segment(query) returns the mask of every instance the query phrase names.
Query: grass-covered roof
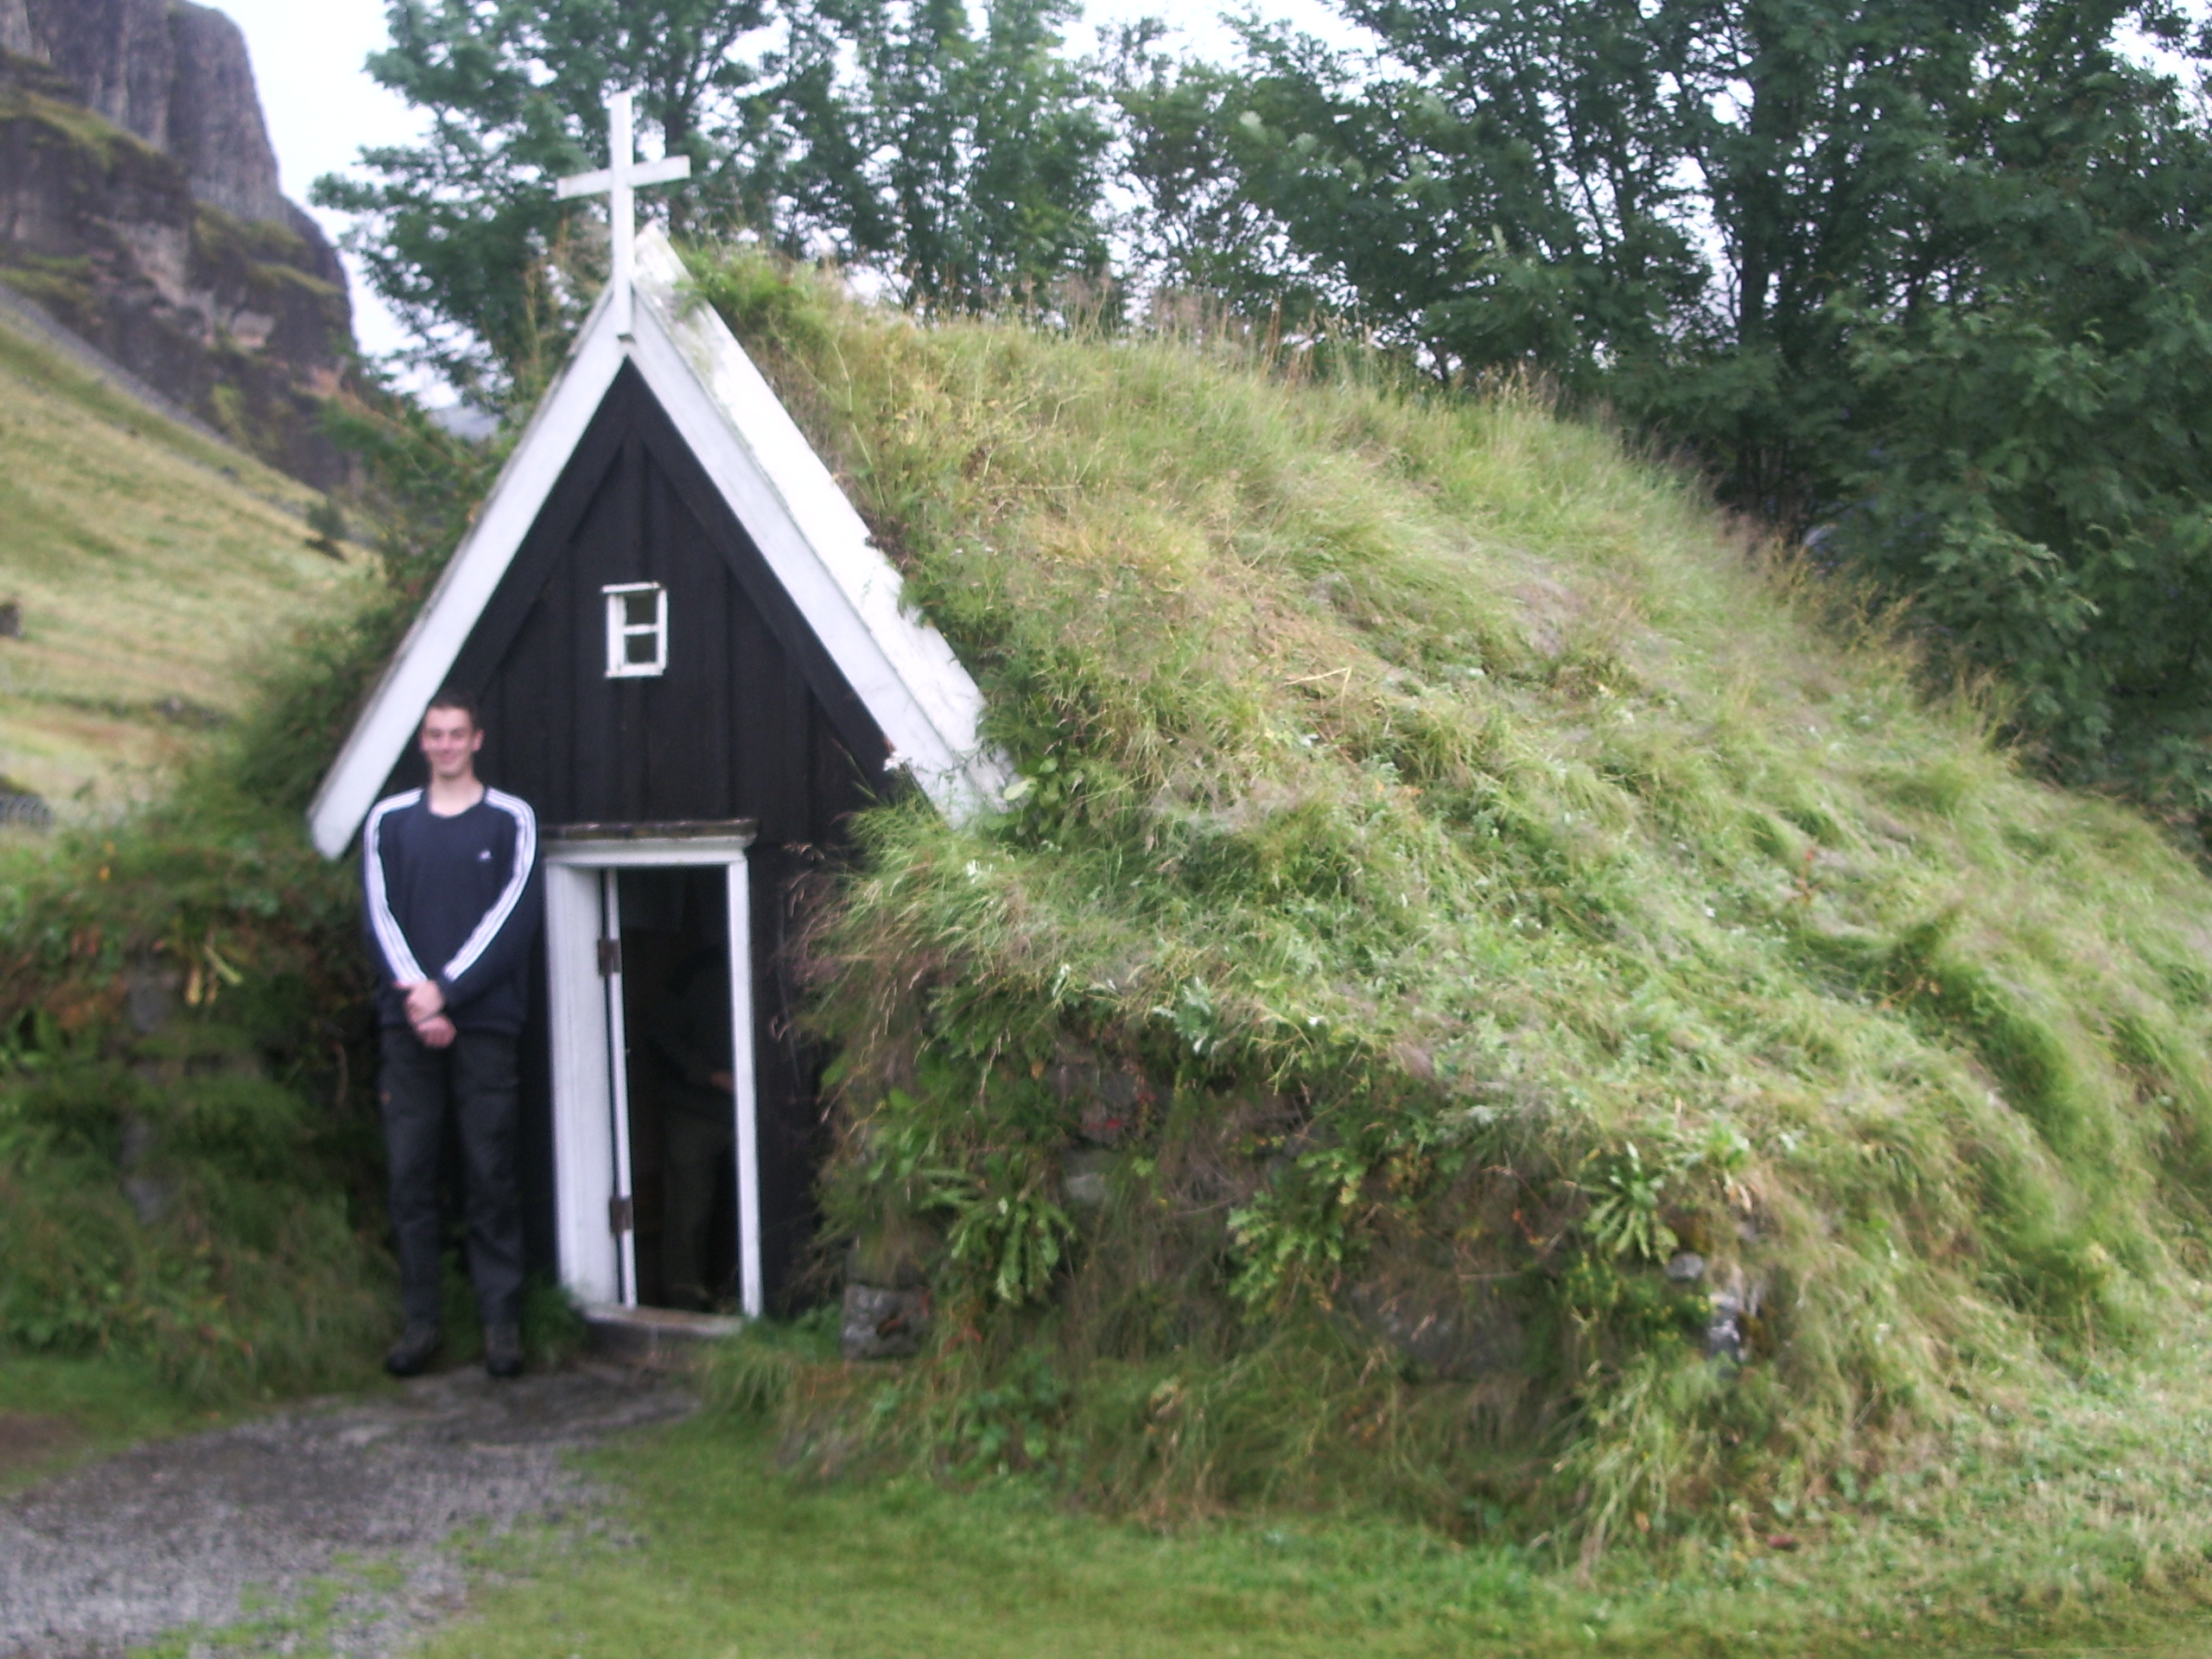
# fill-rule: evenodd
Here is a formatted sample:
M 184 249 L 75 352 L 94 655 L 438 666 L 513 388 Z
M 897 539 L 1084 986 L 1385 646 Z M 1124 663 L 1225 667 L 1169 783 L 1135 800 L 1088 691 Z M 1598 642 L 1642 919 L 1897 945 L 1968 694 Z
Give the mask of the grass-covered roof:
M 2044 785 L 1996 746 L 1974 697 L 1930 698 L 1900 650 L 1833 620 L 1820 583 L 1710 511 L 1692 485 L 1528 395 L 1425 397 L 1376 369 L 1187 338 L 1084 336 L 1000 322 L 918 325 L 747 257 L 698 260 L 699 288 L 758 356 L 979 682 L 1024 780 L 1012 813 L 963 832 L 912 803 L 879 810 L 810 942 L 820 1027 L 839 1044 L 840 1150 L 826 1196 L 862 1275 L 927 1273 L 941 1291 L 940 1354 L 907 1419 L 981 1429 L 979 1382 L 1050 1367 L 1032 1405 L 1095 1482 L 1154 1500 L 1388 1489 L 1427 1510 L 1571 1497 L 1590 1536 L 1721 1488 L 1814 1486 L 2051 1361 L 2140 1334 L 2195 1268 L 2206 1179 L 2212 890 L 2192 861 L 2128 809 Z M 1076 1166 L 1107 1175 L 1103 1208 L 1068 1201 Z

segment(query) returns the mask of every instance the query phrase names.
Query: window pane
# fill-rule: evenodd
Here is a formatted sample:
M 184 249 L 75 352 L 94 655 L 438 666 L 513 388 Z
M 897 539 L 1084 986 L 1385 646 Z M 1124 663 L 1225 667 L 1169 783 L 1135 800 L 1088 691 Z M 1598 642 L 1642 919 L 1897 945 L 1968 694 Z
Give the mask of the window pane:
M 652 632 L 627 635 L 624 640 L 626 660 L 631 664 L 652 664 L 658 656 L 658 635 Z
M 657 620 L 658 608 L 658 592 L 648 591 L 622 595 L 628 626 L 638 627 L 652 627 Z

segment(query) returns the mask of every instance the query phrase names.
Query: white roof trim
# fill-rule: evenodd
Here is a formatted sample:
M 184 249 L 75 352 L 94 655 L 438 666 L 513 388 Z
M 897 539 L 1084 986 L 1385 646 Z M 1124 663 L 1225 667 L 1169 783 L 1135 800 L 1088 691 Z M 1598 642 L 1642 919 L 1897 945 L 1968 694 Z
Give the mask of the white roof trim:
M 388 667 L 308 810 L 312 839 L 326 857 L 340 856 L 354 836 L 532 526 L 625 360 L 632 360 L 855 693 L 931 802 L 956 823 L 999 803 L 1013 772 L 1005 757 L 983 747 L 977 730 L 983 708 L 981 692 L 938 631 L 902 608 L 900 576 L 870 540 L 864 523 L 718 314 L 683 293 L 686 273 L 674 250 L 656 229 L 639 238 L 633 338 L 620 339 L 604 299 L 588 319 L 564 371 L 547 393 L 472 526 Z

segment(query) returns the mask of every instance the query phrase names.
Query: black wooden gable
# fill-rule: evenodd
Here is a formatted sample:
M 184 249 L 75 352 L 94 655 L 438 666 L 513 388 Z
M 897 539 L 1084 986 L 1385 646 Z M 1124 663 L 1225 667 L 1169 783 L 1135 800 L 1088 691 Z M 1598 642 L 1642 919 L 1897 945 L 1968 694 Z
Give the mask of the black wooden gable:
M 456 658 L 448 682 L 480 698 L 487 737 L 479 771 L 488 781 L 531 802 L 543 825 L 753 819 L 763 846 L 836 841 L 837 822 L 881 788 L 887 742 L 633 365 L 624 365 Z M 607 676 L 605 586 L 642 582 L 660 582 L 669 594 L 668 666 L 659 677 L 614 678 Z M 391 774 L 391 789 L 421 782 L 422 760 L 410 747 Z

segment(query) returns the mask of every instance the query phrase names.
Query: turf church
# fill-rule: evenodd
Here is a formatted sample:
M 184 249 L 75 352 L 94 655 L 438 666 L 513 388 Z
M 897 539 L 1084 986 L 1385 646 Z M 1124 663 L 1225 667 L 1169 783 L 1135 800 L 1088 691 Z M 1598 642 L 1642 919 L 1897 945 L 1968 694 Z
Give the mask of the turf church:
M 686 299 L 681 262 L 657 231 L 633 235 L 633 189 L 683 174 L 684 162 L 632 162 L 628 99 L 613 100 L 613 167 L 563 184 L 563 194 L 611 196 L 612 279 L 472 528 L 385 674 L 309 810 L 313 836 L 325 856 L 343 855 L 378 797 L 423 781 L 414 736 L 429 698 L 449 683 L 480 697 L 487 733 L 480 773 L 537 810 L 546 917 L 524 1043 L 525 1199 L 534 1262 L 588 1305 L 761 1311 L 785 1301 L 806 1246 L 821 1130 L 817 1062 L 793 1032 L 788 955 L 795 881 L 840 838 L 847 815 L 900 779 L 956 818 L 996 798 L 1008 774 L 979 741 L 980 693 L 939 634 L 901 609 L 899 575 L 736 340 L 712 309 Z

